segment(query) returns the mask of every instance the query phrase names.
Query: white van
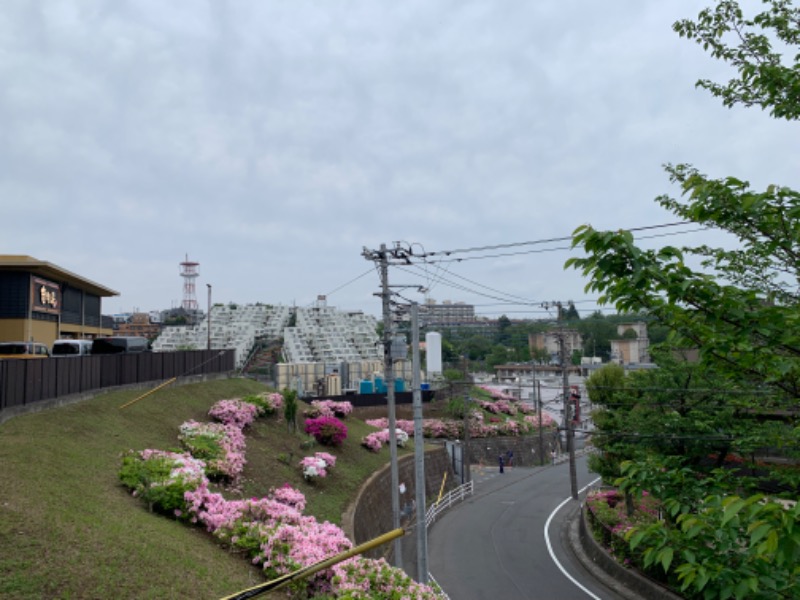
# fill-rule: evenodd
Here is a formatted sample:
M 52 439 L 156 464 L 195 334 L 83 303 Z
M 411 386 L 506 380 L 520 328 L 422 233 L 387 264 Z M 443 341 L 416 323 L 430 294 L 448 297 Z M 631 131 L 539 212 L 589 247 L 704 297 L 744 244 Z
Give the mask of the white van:
M 59 339 L 54 342 L 51 354 L 54 357 L 81 356 L 90 355 L 92 348 L 92 340 L 80 339 Z

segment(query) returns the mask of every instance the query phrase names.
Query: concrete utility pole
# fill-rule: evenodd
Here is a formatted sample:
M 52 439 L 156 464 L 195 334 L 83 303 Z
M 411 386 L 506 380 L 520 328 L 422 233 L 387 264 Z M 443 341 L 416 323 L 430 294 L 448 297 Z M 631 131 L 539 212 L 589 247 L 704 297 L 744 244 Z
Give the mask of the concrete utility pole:
M 567 444 L 569 456 L 569 463 L 571 487 L 571 492 L 573 500 L 578 500 L 578 493 L 576 467 L 574 444 L 574 433 L 572 424 L 568 377 L 568 371 L 566 359 L 566 347 L 563 329 L 562 327 L 559 338 L 561 354 L 563 389 L 563 399 L 564 423 L 566 430 Z
M 400 512 L 398 458 L 397 453 L 394 360 L 392 352 L 392 344 L 394 328 L 391 310 L 391 301 L 388 271 L 390 260 L 403 264 L 410 264 L 411 250 L 402 249 L 398 244 L 390 251 L 385 244 L 381 244 L 380 249 L 376 251 L 364 248 L 362 254 L 366 259 L 374 261 L 378 264 L 380 273 L 383 316 L 384 375 L 386 380 L 389 434 L 391 487 L 391 499 L 393 528 L 400 528 Z M 399 538 L 394 541 L 394 565 L 402 570 L 402 544 Z
M 414 302 L 411 307 L 412 347 L 412 385 L 414 424 L 416 512 L 417 528 L 417 581 L 422 584 L 427 584 L 428 579 L 426 504 L 426 498 L 424 454 L 423 414 L 422 403 L 420 369 L 418 304 Z
M 388 277 L 388 258 L 386 244 L 381 244 L 379 256 L 382 293 L 383 322 L 384 366 L 384 373 L 387 389 L 387 396 L 391 483 L 392 529 L 400 528 L 399 473 L 397 451 L 396 428 L 396 414 L 394 380 L 394 366 L 391 351 L 393 328 Z M 394 565 L 402 570 L 402 546 L 401 539 L 394 539 Z
M 563 317 L 562 302 L 555 302 L 551 305 L 556 307 L 557 311 L 559 347 L 559 351 L 561 360 L 563 389 L 563 424 L 566 435 L 569 458 L 569 464 L 571 488 L 571 495 L 573 500 L 578 500 L 578 493 L 576 463 L 574 443 L 574 434 L 571 415 L 568 374 L 568 364 L 566 354 L 566 344 Z M 545 303 L 544 308 L 550 308 L 550 304 Z
M 542 419 L 542 409 L 541 386 L 541 382 L 536 382 L 534 378 L 534 384 L 537 401 L 538 425 L 539 443 L 540 465 L 544 465 L 546 460 L 544 450 L 543 428 Z

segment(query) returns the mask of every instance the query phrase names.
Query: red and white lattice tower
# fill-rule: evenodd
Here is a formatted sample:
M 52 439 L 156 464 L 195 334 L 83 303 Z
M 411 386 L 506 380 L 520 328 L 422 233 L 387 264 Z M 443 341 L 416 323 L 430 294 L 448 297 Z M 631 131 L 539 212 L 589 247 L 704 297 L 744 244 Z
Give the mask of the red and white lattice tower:
M 183 296 L 182 307 L 185 311 L 196 312 L 198 309 L 198 305 L 195 292 L 195 280 L 199 274 L 197 270 L 198 262 L 189 261 L 187 254 L 184 262 L 180 263 L 181 270 L 180 274 L 184 281 L 183 288 Z

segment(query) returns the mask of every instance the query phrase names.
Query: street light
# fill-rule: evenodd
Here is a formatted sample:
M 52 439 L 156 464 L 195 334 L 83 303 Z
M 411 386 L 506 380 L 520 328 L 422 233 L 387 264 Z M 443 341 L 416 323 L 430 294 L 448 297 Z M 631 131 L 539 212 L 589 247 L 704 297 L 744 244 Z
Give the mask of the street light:
M 207 327 L 207 350 L 211 350 L 211 298 L 212 288 L 211 284 L 207 283 L 208 293 L 208 313 L 207 318 L 208 322 Z

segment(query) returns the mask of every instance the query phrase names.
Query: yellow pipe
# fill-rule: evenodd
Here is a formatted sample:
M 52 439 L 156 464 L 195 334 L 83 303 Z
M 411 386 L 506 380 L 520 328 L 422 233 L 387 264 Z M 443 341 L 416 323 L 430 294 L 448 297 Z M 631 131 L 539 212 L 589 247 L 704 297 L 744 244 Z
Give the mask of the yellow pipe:
M 332 557 L 280 577 L 274 580 L 241 591 L 223 598 L 220 600 L 242 600 L 254 597 L 263 593 L 280 589 L 296 580 L 306 578 L 321 570 L 393 540 L 405 534 L 402 527 L 391 531 Z
M 140 396 L 134 399 L 119 407 L 120 410 L 125 408 L 154 393 L 160 389 L 172 383 L 177 380 L 177 377 L 173 377 L 162 384 Z

